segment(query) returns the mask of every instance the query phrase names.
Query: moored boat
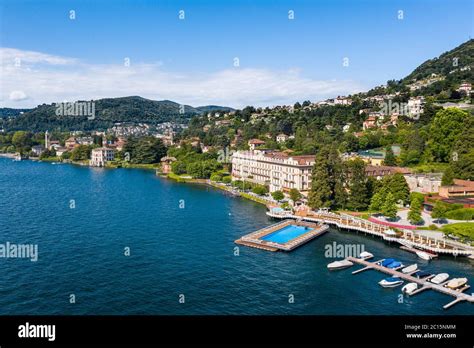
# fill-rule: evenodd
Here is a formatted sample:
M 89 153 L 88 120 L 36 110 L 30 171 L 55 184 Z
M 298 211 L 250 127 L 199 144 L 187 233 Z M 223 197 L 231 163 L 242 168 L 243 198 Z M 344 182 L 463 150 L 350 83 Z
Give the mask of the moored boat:
M 372 253 L 365 251 L 363 252 L 359 255 L 359 258 L 365 260 L 373 258 L 375 256 Z
M 424 260 L 427 260 L 428 261 L 432 259 L 432 256 L 429 254 L 423 251 L 417 251 L 416 254 L 418 257 Z
M 383 286 L 381 287 L 389 288 L 396 287 L 402 284 L 403 284 L 403 280 L 397 277 L 388 277 L 390 278 L 386 278 L 379 282 L 379 285 Z
M 327 268 L 330 270 L 335 270 L 347 268 L 352 266 L 354 264 L 350 261 L 346 260 L 341 260 L 339 261 L 335 261 L 327 265 Z
M 417 270 L 418 269 L 418 265 L 417 264 L 413 264 L 411 265 L 406 267 L 402 269 L 402 273 L 409 274 L 407 273 L 411 273 Z
M 432 275 L 432 273 L 424 271 L 421 271 L 421 270 L 417 272 L 413 275 L 420 279 L 426 278 Z
M 418 289 L 418 284 L 413 282 L 411 283 L 409 283 L 402 287 L 402 292 L 407 294 L 410 295 L 415 291 Z
M 444 282 L 449 278 L 449 274 L 447 273 L 442 273 L 438 274 L 430 280 L 432 283 L 436 284 L 440 284 Z
M 455 289 L 459 288 L 467 283 L 467 278 L 455 278 L 451 280 L 446 284 L 446 288 L 447 287 L 451 289 Z
M 402 263 L 398 261 L 395 261 L 386 266 L 387 268 L 391 269 L 395 269 L 403 267 L 403 264 Z
M 382 267 L 383 266 L 385 267 L 387 266 L 395 261 L 395 259 L 391 258 L 387 258 L 389 259 L 386 259 L 380 263 Z

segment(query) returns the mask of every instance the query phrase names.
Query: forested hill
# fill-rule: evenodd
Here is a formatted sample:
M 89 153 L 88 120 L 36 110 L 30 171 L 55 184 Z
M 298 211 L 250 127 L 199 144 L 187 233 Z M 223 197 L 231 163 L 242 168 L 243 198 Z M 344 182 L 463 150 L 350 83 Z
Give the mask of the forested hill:
M 438 57 L 425 61 L 410 74 L 403 79 L 402 82 L 410 83 L 414 80 L 420 80 L 428 78 L 433 74 L 445 76 L 458 73 L 462 71 L 466 71 L 465 78 L 472 76 L 473 71 L 465 68 L 473 65 L 474 61 L 474 39 L 472 39 L 451 50 L 442 54 Z
M 424 62 L 416 68 L 407 76 L 399 80 L 392 80 L 388 81 L 386 86 L 381 86 L 373 88 L 366 93 L 361 93 L 360 96 L 371 96 L 383 94 L 389 94 L 398 92 L 410 94 L 412 96 L 429 96 L 441 101 L 446 101 L 450 99 L 460 99 L 457 90 L 463 82 L 470 82 L 474 81 L 474 39 L 471 39 L 457 47 L 440 55 Z
M 74 130 L 84 130 L 103 129 L 112 126 L 115 122 L 154 123 L 159 123 L 171 121 L 178 122 L 187 122 L 193 115 L 197 115 L 210 110 L 230 110 L 232 108 L 216 106 L 203 106 L 196 108 L 188 105 L 184 105 L 168 100 L 158 101 L 146 99 L 138 96 L 130 96 L 132 97 L 112 98 L 106 98 L 95 101 L 95 118 L 92 120 L 85 116 L 56 116 L 56 110 L 57 106 L 54 104 L 44 104 L 39 106 L 5 122 L 3 127 L 9 130 L 19 130 L 42 131 L 49 129 Z

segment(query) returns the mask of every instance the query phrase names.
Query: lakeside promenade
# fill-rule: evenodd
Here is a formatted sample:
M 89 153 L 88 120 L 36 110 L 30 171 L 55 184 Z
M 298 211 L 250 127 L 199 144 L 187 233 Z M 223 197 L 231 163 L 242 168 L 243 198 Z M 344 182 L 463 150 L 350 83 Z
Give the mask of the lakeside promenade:
M 405 247 L 409 247 L 436 253 L 454 256 L 468 256 L 472 257 L 474 254 L 474 247 L 433 237 L 424 236 L 412 230 L 406 230 L 402 229 L 401 232 L 395 232 L 389 226 L 378 224 L 346 214 L 338 214 L 324 211 L 312 212 L 298 212 L 294 214 L 285 212 L 277 213 L 269 210 L 266 214 L 272 218 L 281 219 L 289 219 L 302 220 L 327 224 L 343 229 L 358 231 L 373 235 L 379 237 L 385 241 L 398 243 Z

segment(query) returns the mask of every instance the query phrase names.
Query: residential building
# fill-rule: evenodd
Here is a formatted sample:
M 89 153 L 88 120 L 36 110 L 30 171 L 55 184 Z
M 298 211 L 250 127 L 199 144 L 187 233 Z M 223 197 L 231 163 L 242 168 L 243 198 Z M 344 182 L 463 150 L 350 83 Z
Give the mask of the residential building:
M 259 147 L 263 146 L 265 143 L 266 142 L 259 139 L 252 139 L 248 141 L 248 144 L 251 151 L 252 151 Z
M 276 136 L 276 140 L 278 143 L 282 143 L 287 141 L 289 137 L 288 136 L 288 135 L 281 133 L 283 134 L 279 134 Z
M 91 155 L 90 165 L 92 166 L 99 167 L 103 167 L 105 166 L 107 161 L 113 161 L 114 159 L 115 152 L 113 149 L 105 147 L 101 147 L 92 150 Z
M 80 137 L 76 138 L 76 140 L 77 144 L 82 145 L 89 145 L 89 146 L 94 144 L 94 140 L 93 137 L 88 136 L 86 137 Z
M 166 156 L 162 158 L 161 157 L 162 166 L 161 170 L 163 174 L 167 174 L 172 172 L 172 169 L 171 164 L 177 160 L 175 157 Z
M 75 137 L 69 137 L 65 142 L 65 147 L 69 150 L 71 150 L 80 145 L 77 142 Z
M 379 166 L 367 165 L 365 169 L 366 175 L 371 177 L 375 177 L 377 180 L 381 180 L 384 176 L 392 175 L 396 173 L 407 174 L 411 173 L 411 170 L 408 168 L 392 166 Z
M 369 116 L 363 123 L 363 130 L 366 130 L 374 128 L 377 126 L 377 118 L 374 116 Z
M 409 116 L 415 117 L 420 115 L 423 111 L 424 103 L 424 99 L 423 95 L 418 97 L 413 97 L 408 100 L 408 112 Z
M 374 166 L 382 166 L 385 156 L 384 152 L 378 152 L 370 150 L 365 150 L 367 151 L 359 151 L 357 154 L 358 157 L 368 164 Z
M 464 82 L 466 83 L 462 83 L 458 89 L 459 92 L 463 92 L 467 95 L 469 96 L 471 93 L 472 87 L 470 83 Z
M 64 153 L 68 152 L 68 149 L 64 147 L 57 147 L 55 148 L 56 156 L 61 157 Z
M 34 146 L 33 146 L 31 151 L 32 151 L 35 156 L 39 156 L 45 151 L 45 147 L 42 145 L 36 145 Z
M 410 192 L 431 193 L 438 193 L 441 185 L 442 173 L 430 173 L 428 174 L 408 174 L 404 175 L 405 179 L 406 180 L 410 190 Z
M 446 198 L 459 197 L 470 196 L 474 196 L 474 182 L 472 181 L 466 180 L 454 179 L 454 185 L 445 186 L 441 186 L 439 190 L 439 196 Z
M 257 150 L 255 151 L 237 151 L 232 156 L 232 174 L 233 180 L 244 180 L 259 184 L 268 186 L 270 192 L 279 191 L 288 191 L 295 188 L 306 195 L 311 186 L 311 174 L 314 163 L 315 156 L 305 155 L 307 156 L 292 156 L 286 153 L 269 150 Z

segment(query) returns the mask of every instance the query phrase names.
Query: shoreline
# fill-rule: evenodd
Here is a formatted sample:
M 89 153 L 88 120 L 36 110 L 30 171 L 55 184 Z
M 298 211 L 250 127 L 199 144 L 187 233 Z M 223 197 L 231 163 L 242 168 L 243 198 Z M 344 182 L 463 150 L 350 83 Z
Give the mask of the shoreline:
M 155 171 L 155 175 L 164 179 L 172 180 L 178 183 L 183 183 L 203 185 L 209 186 L 219 190 L 227 192 L 235 196 L 241 197 L 259 204 L 261 204 L 268 208 L 273 203 L 261 198 L 257 197 L 245 192 L 240 192 L 237 196 L 231 188 L 223 184 L 213 182 L 209 179 L 195 179 L 191 177 L 182 177 L 173 173 L 169 174 L 164 174 L 158 171 L 159 167 L 160 166 L 154 167 L 148 164 L 144 165 L 137 164 L 135 165 L 130 165 L 125 167 L 121 166 L 106 166 L 100 168 L 109 169 L 130 169 L 153 170 Z M 70 164 L 83 167 L 96 168 L 86 163 L 67 160 L 68 161 L 59 161 L 59 163 Z M 29 158 L 25 160 L 30 160 L 36 162 L 41 162 L 50 163 L 56 161 L 48 160 L 42 160 L 35 158 Z M 0 154 L 0 158 L 4 158 L 15 159 L 15 154 Z

